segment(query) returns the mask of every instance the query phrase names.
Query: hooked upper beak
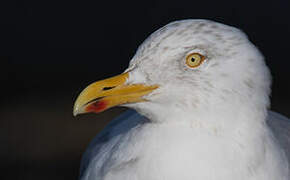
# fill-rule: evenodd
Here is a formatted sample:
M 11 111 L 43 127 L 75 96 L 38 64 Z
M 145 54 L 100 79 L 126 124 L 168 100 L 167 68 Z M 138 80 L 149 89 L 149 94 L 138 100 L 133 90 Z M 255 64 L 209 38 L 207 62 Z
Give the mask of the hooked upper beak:
M 81 92 L 75 102 L 73 110 L 73 115 L 75 116 L 79 114 L 85 113 L 92 112 L 98 113 L 115 106 L 123 104 L 141 102 L 147 100 L 142 96 L 144 96 L 150 93 L 154 90 L 158 88 L 158 85 L 133 84 L 126 84 L 127 80 L 129 77 L 129 72 L 127 72 L 122 74 L 106 79 L 92 83 Z

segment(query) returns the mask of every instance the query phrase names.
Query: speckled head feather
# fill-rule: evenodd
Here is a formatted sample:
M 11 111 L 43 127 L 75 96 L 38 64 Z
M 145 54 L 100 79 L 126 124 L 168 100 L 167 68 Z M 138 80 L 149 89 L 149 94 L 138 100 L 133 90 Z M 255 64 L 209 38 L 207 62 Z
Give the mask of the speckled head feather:
M 128 106 L 135 108 L 144 114 L 152 116 L 156 113 L 165 112 L 174 112 L 181 109 L 196 113 L 197 117 L 201 118 L 211 113 L 216 114 L 221 114 L 220 118 L 225 119 L 222 115 L 237 114 L 232 109 L 229 113 L 229 107 L 235 107 L 241 111 L 259 111 L 261 116 L 264 116 L 267 106 L 269 106 L 269 98 L 271 80 L 270 74 L 266 66 L 262 55 L 242 31 L 236 28 L 207 20 L 185 20 L 173 22 L 161 28 L 152 34 L 141 44 L 132 60 L 128 69 L 132 75 L 127 83 L 136 83 L 140 82 L 148 84 L 159 84 L 160 88 L 147 97 L 148 102 L 129 105 Z M 191 68 L 186 65 L 185 60 L 187 55 L 195 52 L 205 56 L 205 60 L 198 68 Z M 162 104 L 167 103 L 166 110 Z M 167 117 L 162 117 L 161 119 L 172 119 Z M 243 109 L 243 107 L 252 107 L 249 109 Z M 218 119 L 217 115 L 214 119 Z

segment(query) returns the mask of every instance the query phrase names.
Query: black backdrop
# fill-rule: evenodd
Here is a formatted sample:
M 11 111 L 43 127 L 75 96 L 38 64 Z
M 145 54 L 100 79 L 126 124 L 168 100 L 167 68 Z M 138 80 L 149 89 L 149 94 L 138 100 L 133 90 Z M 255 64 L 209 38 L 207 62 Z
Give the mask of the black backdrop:
M 1 179 L 77 179 L 79 164 L 81 155 L 91 138 L 104 127 L 108 121 L 125 109 L 119 108 L 114 108 L 98 115 L 90 114 L 72 118 L 72 110 L 73 102 L 80 90 L 93 81 L 121 73 L 126 68 L 129 61 L 138 46 L 148 35 L 162 26 L 174 20 L 193 18 L 204 18 L 213 20 L 238 27 L 247 33 L 252 42 L 257 45 L 266 57 L 266 61 L 272 72 L 274 80 L 272 98 L 272 109 L 290 117 L 289 104 L 290 89 L 289 78 L 290 5 L 288 0 L 264 1 L 210 1 L 206 0 L 150 1 L 67 1 L 62 0 L 42 1 L 34 0 L 25 2 L 1 2 L 0 20 L 0 35 L 1 69 L 0 73 L 1 87 L 0 122 L 0 139 Z

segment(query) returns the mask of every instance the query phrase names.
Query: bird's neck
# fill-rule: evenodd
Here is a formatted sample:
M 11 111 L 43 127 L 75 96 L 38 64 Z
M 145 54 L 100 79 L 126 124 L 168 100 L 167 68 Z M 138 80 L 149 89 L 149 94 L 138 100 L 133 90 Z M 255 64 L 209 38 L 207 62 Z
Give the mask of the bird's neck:
M 185 107 L 167 106 L 165 107 L 152 104 L 146 108 L 142 108 L 142 110 L 138 112 L 146 116 L 153 123 L 162 125 L 165 124 L 171 125 L 182 126 L 187 127 L 197 131 L 203 131 L 227 133 L 238 130 L 246 133 L 247 132 L 254 130 L 254 132 L 258 132 L 259 127 L 265 125 L 265 120 L 267 113 L 267 109 L 253 106 L 247 105 L 236 107 L 227 106 L 219 107 L 213 107 L 201 108 L 197 109 Z
M 168 172 L 168 164 L 172 167 L 173 171 L 181 172 L 191 166 L 199 172 L 196 175 L 197 179 L 212 179 L 210 178 L 204 178 L 209 171 L 223 179 L 235 178 L 236 174 L 244 175 L 249 174 L 248 170 L 261 166 L 259 163 L 263 162 L 266 155 L 264 150 L 269 149 L 268 145 L 272 142 L 265 142 L 265 139 L 272 140 L 266 136 L 271 135 L 262 120 L 264 116 L 262 112 L 256 113 L 250 110 L 240 109 L 239 113 L 235 112 L 229 113 L 214 113 L 210 111 L 207 113 L 194 113 L 186 110 L 168 109 L 168 111 L 159 110 L 156 114 L 152 113 L 146 117 L 151 118 L 152 122 L 145 125 L 149 130 L 143 132 L 150 132 L 150 134 L 144 133 L 144 139 L 150 146 L 146 145 L 144 150 L 149 157 L 159 157 L 154 160 L 154 164 L 162 170 Z M 222 172 L 230 172 L 233 174 L 227 175 L 223 174 Z M 206 169 L 211 169 L 205 172 L 201 170 Z M 233 164 L 239 165 L 234 167 Z M 155 150 L 160 148 L 160 151 Z

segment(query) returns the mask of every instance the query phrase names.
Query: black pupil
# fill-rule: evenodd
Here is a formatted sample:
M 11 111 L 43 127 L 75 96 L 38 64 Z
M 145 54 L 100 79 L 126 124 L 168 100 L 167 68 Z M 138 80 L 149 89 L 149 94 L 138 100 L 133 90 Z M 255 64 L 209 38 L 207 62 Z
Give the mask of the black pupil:
M 192 57 L 191 60 L 193 63 L 195 60 L 195 58 Z

